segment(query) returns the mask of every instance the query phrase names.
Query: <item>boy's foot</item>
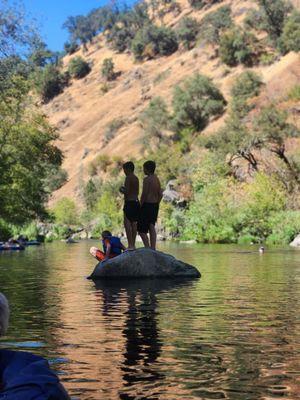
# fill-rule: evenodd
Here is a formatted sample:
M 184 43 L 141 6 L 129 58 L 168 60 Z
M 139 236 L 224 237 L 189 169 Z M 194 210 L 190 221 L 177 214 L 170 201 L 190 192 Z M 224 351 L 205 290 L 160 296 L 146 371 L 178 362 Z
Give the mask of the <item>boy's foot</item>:
M 136 248 L 134 247 L 128 247 L 125 251 L 125 252 L 132 251 L 136 250 Z

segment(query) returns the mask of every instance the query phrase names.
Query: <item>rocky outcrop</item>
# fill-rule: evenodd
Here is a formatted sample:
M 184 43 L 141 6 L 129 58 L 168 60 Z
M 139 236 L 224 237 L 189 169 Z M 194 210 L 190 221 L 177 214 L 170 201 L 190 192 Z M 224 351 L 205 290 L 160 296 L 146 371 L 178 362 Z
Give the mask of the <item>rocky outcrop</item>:
M 300 234 L 298 234 L 295 238 L 290 244 L 290 246 L 295 247 L 300 247 Z
M 111 279 L 115 278 L 119 279 L 136 278 L 175 278 L 179 277 L 186 278 L 197 278 L 201 276 L 200 272 L 194 267 L 181 261 L 170 255 L 149 249 L 142 248 L 130 252 L 126 252 L 121 255 L 114 258 L 98 264 L 90 277 L 92 279 Z

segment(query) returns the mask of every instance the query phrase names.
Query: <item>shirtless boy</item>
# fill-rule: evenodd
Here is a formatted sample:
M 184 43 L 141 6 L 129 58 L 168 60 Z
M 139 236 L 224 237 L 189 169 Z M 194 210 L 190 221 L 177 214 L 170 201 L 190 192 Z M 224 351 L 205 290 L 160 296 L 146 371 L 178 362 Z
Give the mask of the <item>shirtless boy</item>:
M 129 161 L 123 165 L 123 169 L 126 176 L 124 186 L 121 187 L 120 190 L 124 195 L 124 200 L 125 200 L 123 209 L 124 213 L 124 225 L 128 242 L 128 250 L 135 250 L 135 243 L 137 232 L 137 223 L 139 216 L 140 208 L 140 204 L 138 199 L 139 193 L 139 181 L 137 177 L 134 173 L 134 166 L 133 162 Z
M 155 223 L 157 222 L 159 207 L 159 203 L 161 202 L 162 196 L 161 184 L 158 178 L 155 174 L 156 165 L 154 161 L 146 161 L 143 166 L 146 177 L 144 178 L 143 185 L 143 189 L 141 197 L 141 204 L 140 217 L 138 223 L 138 231 L 143 241 L 145 247 L 151 247 L 154 251 L 156 248 L 156 234 Z M 149 243 L 148 232 L 150 237 L 150 241 Z

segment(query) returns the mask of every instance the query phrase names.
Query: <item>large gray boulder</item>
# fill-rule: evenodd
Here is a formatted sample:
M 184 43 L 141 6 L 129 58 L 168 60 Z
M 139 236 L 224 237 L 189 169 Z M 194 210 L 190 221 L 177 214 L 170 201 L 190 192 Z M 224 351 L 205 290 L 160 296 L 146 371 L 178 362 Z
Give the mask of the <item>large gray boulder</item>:
M 197 278 L 201 276 L 200 272 L 195 267 L 178 260 L 173 256 L 146 248 L 142 248 L 134 251 L 126 252 L 114 258 L 101 263 L 98 263 L 90 277 L 92 279 L 110 279 L 115 278 L 119 279 L 134 278 L 174 278 L 178 277 L 189 278 Z
M 290 246 L 295 247 L 300 247 L 300 234 L 296 236 L 294 240 L 290 243 Z

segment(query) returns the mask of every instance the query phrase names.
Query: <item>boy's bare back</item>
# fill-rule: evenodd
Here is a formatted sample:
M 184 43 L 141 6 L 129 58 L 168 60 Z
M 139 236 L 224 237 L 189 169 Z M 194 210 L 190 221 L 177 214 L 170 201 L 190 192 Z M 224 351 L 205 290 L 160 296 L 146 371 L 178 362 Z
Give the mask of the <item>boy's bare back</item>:
M 151 174 L 151 175 L 145 177 L 143 183 L 143 190 L 142 197 L 141 199 L 142 203 L 160 203 L 162 196 L 161 185 L 159 179 L 155 174 Z
M 125 184 L 125 201 L 134 201 L 138 200 L 139 190 L 139 181 L 136 175 L 135 174 L 131 174 L 127 176 L 126 175 Z

